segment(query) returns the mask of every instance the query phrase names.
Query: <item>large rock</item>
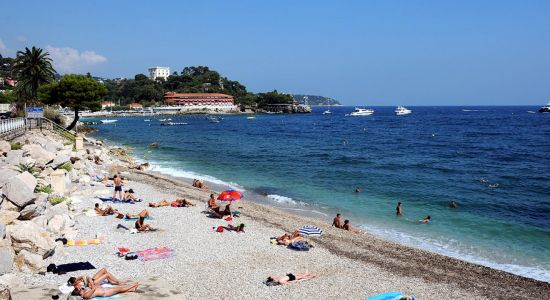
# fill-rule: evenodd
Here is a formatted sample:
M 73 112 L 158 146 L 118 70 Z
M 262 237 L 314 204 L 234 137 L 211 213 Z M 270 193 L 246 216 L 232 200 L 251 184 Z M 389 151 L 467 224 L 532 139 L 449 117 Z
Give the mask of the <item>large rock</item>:
M 46 210 L 48 194 L 46 193 L 40 193 L 36 198 L 35 202 L 34 204 L 30 204 L 24 207 L 20 212 L 19 220 L 29 220 L 34 218 L 40 215 Z
M 64 154 L 58 154 L 54 159 L 51 165 L 54 169 L 56 169 L 68 162 L 70 163 L 71 161 L 69 156 Z
M 55 247 L 55 243 L 50 233 L 40 227 L 35 223 L 31 221 L 23 221 L 16 224 L 8 225 L 6 229 L 6 236 L 10 238 L 14 249 L 16 253 L 25 250 L 39 255 L 45 258 L 51 255 Z
M 65 202 L 61 202 L 63 203 L 60 203 L 47 209 L 44 214 L 46 216 L 47 220 L 49 220 L 55 216 L 58 215 L 67 215 L 69 214 L 69 210 L 68 206 Z
M 0 223 L 5 225 L 9 225 L 10 224 L 19 217 L 20 213 L 18 212 L 6 210 L 0 210 Z
M 0 300 L 12 300 L 12 299 L 9 287 L 3 284 L 0 284 Z
M 51 232 L 58 234 L 62 232 L 65 228 L 66 226 L 69 227 L 66 223 L 71 220 L 70 219 L 67 215 L 56 215 L 48 221 L 47 229 Z
M 14 254 L 12 249 L 8 246 L 1 246 L 0 249 L 0 275 L 6 274 L 11 272 L 13 265 Z
M 55 141 L 48 141 L 44 146 L 45 149 L 50 152 L 56 152 L 64 149 L 65 148 L 63 144 L 61 142 Z
M 0 239 L 4 239 L 5 235 L 5 224 L 1 223 L 0 224 Z
M 4 186 L 10 179 L 20 174 L 20 173 L 12 168 L 8 167 L 3 167 L 5 168 L 0 169 L 0 187 Z
M 55 154 L 44 149 L 40 146 L 36 144 L 32 144 L 28 145 L 25 145 L 21 148 L 24 152 L 24 156 L 29 156 L 37 161 L 36 162 L 36 163 L 38 167 L 43 167 L 53 160 L 54 160 L 55 156 Z
M 0 156 L 2 156 L 10 151 L 11 151 L 11 144 L 8 142 L 2 140 L 1 142 L 0 140 Z
M 6 198 L 3 198 L 3 202 L 0 198 L 0 211 L 10 211 L 19 212 L 21 209 Z
M 14 261 L 17 268 L 21 271 L 25 271 L 27 270 L 33 273 L 46 273 L 46 265 L 44 261 L 42 256 L 29 252 L 25 250 L 21 250 L 16 256 Z
M 6 160 L 8 162 L 12 165 L 17 165 L 20 163 L 23 156 L 23 150 L 12 150 L 7 153 Z
M 33 202 L 35 198 L 34 192 L 37 182 L 36 178 L 27 172 L 23 172 L 8 181 L 3 188 L 3 192 L 9 200 L 19 207 L 22 208 L 27 205 Z

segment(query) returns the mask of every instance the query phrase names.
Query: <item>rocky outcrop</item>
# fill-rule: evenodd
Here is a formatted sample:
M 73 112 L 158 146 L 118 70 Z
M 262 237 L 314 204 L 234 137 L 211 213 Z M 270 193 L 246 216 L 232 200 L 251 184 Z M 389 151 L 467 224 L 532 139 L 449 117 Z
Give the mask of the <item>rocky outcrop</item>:
M 0 223 L 5 225 L 9 225 L 10 224 L 19 217 L 20 213 L 18 212 L 6 210 L 0 210 Z
M 0 275 L 2 275 L 11 272 L 13 265 L 14 254 L 12 249 L 8 246 L 0 246 Z
M 53 250 L 55 247 L 55 243 L 50 233 L 40 227 L 35 223 L 31 221 L 23 221 L 16 224 L 8 225 L 6 229 L 6 234 L 11 240 L 13 248 L 17 254 L 18 253 L 23 250 L 40 255 L 41 257 L 45 258 L 53 254 Z
M 11 144 L 8 142 L 2 140 L 1 142 L 0 140 L 0 156 L 2 156 L 6 154 L 10 151 L 11 151 Z
M 6 158 L 4 159 L 12 165 L 15 166 L 20 163 L 21 160 L 23 156 L 23 150 L 12 150 L 8 152 Z
M 20 211 L 20 214 L 19 219 L 22 220 L 29 220 L 39 216 L 44 213 L 45 209 L 46 211 L 48 194 L 44 193 L 40 193 L 36 198 L 35 203 L 25 206 L 23 210 Z
M 66 163 L 71 161 L 69 156 L 64 154 L 58 154 L 55 158 L 51 164 L 51 166 L 55 169 L 56 169 L 62 166 Z
M 21 250 L 15 258 L 14 262 L 16 267 L 21 271 L 29 271 L 33 273 L 46 273 L 46 265 L 42 257 L 42 256 L 30 252 L 25 250 Z
M 18 175 L 20 173 L 18 172 L 12 168 L 8 167 L 5 167 L 0 169 L 0 187 L 4 186 L 10 179 Z
M 16 205 L 21 208 L 33 202 L 35 198 L 34 191 L 37 184 L 37 180 L 29 172 L 24 172 L 12 178 L 5 184 L 3 188 L 3 192 L 10 201 Z
M 24 153 L 24 156 L 28 156 L 36 160 L 36 163 L 38 167 L 42 167 L 42 168 L 52 161 L 55 157 L 55 154 L 44 149 L 39 145 L 33 144 L 29 144 L 31 145 L 24 145 L 22 149 Z

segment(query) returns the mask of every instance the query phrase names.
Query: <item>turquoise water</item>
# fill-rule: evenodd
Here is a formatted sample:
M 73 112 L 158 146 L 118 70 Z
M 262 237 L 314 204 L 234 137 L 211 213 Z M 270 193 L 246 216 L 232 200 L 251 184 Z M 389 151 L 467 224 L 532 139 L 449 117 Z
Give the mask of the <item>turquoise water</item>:
M 387 239 L 545 281 L 550 281 L 550 116 L 527 112 L 536 111 L 536 107 L 411 107 L 413 114 L 399 117 L 393 115 L 393 107 L 375 107 L 376 113 L 369 117 L 345 117 L 353 108 L 337 107 L 330 116 L 323 115 L 321 107 L 309 115 L 260 115 L 254 120 L 248 120 L 243 116 L 228 116 L 220 123 L 209 123 L 204 116 L 171 116 L 173 122 L 189 122 L 187 126 L 159 126 L 159 116 L 145 123 L 150 117 L 120 118 L 116 124 L 97 125 L 96 136 L 114 144 L 131 146 L 139 158 L 152 162 L 155 170 L 174 175 L 191 178 L 201 177 L 214 182 L 243 189 L 247 199 L 317 215 L 329 221 L 335 212 L 340 212 L 355 225 Z M 403 203 L 404 217 L 395 217 L 395 206 L 398 201 Z M 435 220 L 429 224 L 419 224 L 415 221 L 429 215 Z M 456 199 L 460 208 L 452 210 L 447 207 L 452 199 Z M 147 145 L 154 142 L 160 143 L 159 149 L 147 150 Z M 361 193 L 354 193 L 355 185 L 362 189 Z

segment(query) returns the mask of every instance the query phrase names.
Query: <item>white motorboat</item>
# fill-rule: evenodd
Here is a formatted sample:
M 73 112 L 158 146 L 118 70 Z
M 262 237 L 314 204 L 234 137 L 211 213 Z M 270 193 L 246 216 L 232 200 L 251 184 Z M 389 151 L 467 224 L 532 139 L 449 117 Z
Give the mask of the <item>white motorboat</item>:
M 327 109 L 328 110 L 326 110 L 322 113 L 323 115 L 332 114 L 332 112 L 331 111 Z
M 349 116 L 368 116 L 373 114 L 374 112 L 374 110 L 372 109 L 358 108 L 356 107 L 354 112 L 350 113 Z
M 101 123 L 106 124 L 114 123 L 118 121 L 119 120 L 104 119 L 105 120 L 100 120 Z
M 395 114 L 399 116 L 402 115 L 407 115 L 412 113 L 412 111 L 411 110 L 406 108 L 407 107 L 399 106 L 395 109 Z
M 541 107 L 538 111 L 538 112 L 543 113 L 550 113 L 550 103 L 547 104 Z

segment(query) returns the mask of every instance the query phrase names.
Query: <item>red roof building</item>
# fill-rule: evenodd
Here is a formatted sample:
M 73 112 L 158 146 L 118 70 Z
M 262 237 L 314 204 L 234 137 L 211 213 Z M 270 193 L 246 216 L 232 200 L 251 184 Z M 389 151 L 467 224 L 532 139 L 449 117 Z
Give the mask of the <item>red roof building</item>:
M 169 92 L 164 94 L 164 103 L 167 105 L 190 106 L 234 106 L 234 100 L 233 96 L 219 93 L 177 93 Z
M 143 108 L 143 105 L 139 103 L 132 103 L 128 104 L 128 107 L 132 109 L 139 109 Z

